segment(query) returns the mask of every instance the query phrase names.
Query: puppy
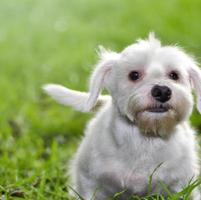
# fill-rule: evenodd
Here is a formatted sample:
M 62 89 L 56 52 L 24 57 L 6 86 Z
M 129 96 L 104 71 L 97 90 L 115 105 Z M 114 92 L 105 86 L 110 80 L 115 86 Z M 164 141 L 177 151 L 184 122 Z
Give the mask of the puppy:
M 192 180 L 198 178 L 199 170 L 198 157 L 196 147 L 195 131 L 191 128 L 189 120 L 193 107 L 193 101 L 192 90 L 195 90 L 197 97 L 196 103 L 198 111 L 201 112 L 201 72 L 193 58 L 176 46 L 162 46 L 159 40 L 155 38 L 154 34 L 150 34 L 147 40 L 140 40 L 124 49 L 121 53 L 117 53 L 100 48 L 100 60 L 91 76 L 89 94 L 71 90 L 59 85 L 51 84 L 44 86 L 44 90 L 57 101 L 65 105 L 69 105 L 80 111 L 86 112 L 95 110 L 99 110 L 95 117 L 88 124 L 85 135 L 74 158 L 71 172 L 75 189 L 84 199 L 89 200 L 94 196 L 94 200 L 104 200 L 112 196 L 118 192 L 122 192 L 122 196 L 118 199 L 125 199 L 132 194 L 142 196 L 149 194 L 159 193 L 167 196 L 163 184 L 173 193 L 180 191 L 184 187 Z M 201 200 L 199 192 L 195 189 L 192 194 L 192 200 Z M 106 96 L 99 96 L 104 87 L 110 95 Z

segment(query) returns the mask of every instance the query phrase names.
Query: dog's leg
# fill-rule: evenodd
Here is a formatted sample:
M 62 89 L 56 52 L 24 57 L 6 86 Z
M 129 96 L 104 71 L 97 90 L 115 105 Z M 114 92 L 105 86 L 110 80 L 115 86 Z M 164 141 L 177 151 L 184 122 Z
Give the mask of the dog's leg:
M 107 198 L 107 197 L 104 192 L 102 192 L 101 188 L 98 188 L 101 186 L 98 186 L 99 184 L 89 176 L 89 174 L 83 171 L 78 170 L 75 175 L 77 176 L 74 176 L 75 180 L 74 179 L 75 191 L 85 200 L 106 200 Z M 73 196 L 75 196 L 74 194 Z
M 195 188 L 192 195 L 192 200 L 200 200 L 201 198 L 201 197 L 200 193 L 199 188 Z
M 86 112 L 85 107 L 85 105 L 88 99 L 89 95 L 89 94 L 85 92 L 81 92 L 69 89 L 63 86 L 55 84 L 48 84 L 44 86 L 43 85 L 43 90 L 48 94 L 53 97 L 56 101 L 64 105 L 72 106 L 75 109 L 82 112 Z M 96 110 L 107 102 L 110 98 L 109 96 L 105 95 L 99 97 L 96 104 L 92 110 L 92 111 L 96 111 Z

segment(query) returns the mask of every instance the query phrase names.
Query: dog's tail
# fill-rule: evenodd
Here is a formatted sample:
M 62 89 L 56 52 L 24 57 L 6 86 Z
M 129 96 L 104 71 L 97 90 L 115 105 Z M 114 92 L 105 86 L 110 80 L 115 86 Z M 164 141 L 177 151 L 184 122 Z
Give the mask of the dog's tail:
M 89 97 L 89 93 L 85 92 L 81 92 L 69 89 L 63 86 L 55 84 L 48 84 L 43 86 L 43 90 L 55 100 L 61 104 L 70 106 L 79 111 L 83 112 L 87 112 L 88 110 L 85 109 L 85 106 Z M 92 110 L 93 111 L 95 111 L 105 104 L 110 100 L 110 96 L 105 95 L 101 95 L 98 99 L 96 104 Z

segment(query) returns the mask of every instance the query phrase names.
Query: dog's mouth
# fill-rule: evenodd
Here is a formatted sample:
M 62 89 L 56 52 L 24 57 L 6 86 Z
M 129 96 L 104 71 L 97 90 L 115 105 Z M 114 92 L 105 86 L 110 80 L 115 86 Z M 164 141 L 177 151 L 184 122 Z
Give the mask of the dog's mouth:
M 149 107 L 148 108 L 147 107 L 145 111 L 153 113 L 164 113 L 169 111 L 170 107 L 171 106 L 163 105 L 161 103 L 161 105 Z

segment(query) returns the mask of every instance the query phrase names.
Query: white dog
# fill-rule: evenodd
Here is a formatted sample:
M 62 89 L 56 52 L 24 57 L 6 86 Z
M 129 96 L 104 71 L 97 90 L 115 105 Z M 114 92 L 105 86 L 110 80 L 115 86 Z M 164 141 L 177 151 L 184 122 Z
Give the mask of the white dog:
M 121 198 L 125 200 L 129 195 L 133 194 L 141 196 L 150 194 L 158 193 L 166 195 L 163 184 L 173 193 L 179 191 L 188 184 L 190 180 L 198 178 L 199 170 L 198 157 L 196 148 L 195 131 L 190 127 L 189 120 L 193 106 L 192 88 L 195 90 L 197 97 L 197 109 L 201 113 L 201 72 L 197 66 L 193 58 L 188 55 L 181 49 L 175 46 L 161 46 L 160 41 L 150 34 L 148 40 L 140 40 L 125 49 L 120 53 L 111 52 L 101 48 L 100 55 L 100 61 L 96 67 L 91 77 L 89 94 L 68 89 L 62 86 L 52 84 L 44 86 L 44 90 L 56 100 L 62 104 L 69 105 L 80 111 L 86 112 L 100 108 L 94 119 L 92 119 L 88 126 L 84 137 L 73 162 L 72 169 L 72 174 L 76 191 L 87 200 L 90 200 L 94 194 L 96 200 L 104 200 L 118 192 L 124 191 Z M 198 190 L 194 190 L 192 196 L 192 200 L 201 200 Z M 102 88 L 106 88 L 111 96 L 99 96 Z

